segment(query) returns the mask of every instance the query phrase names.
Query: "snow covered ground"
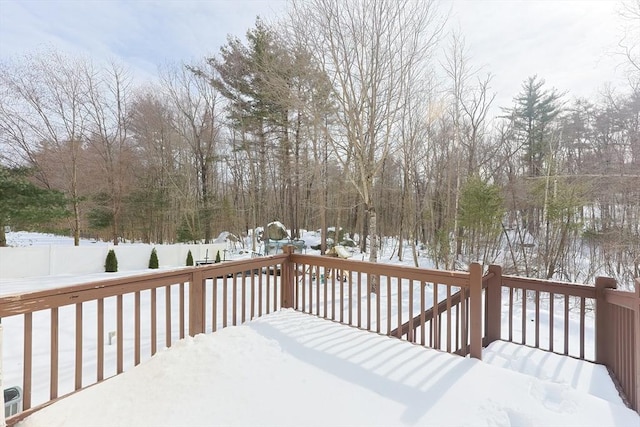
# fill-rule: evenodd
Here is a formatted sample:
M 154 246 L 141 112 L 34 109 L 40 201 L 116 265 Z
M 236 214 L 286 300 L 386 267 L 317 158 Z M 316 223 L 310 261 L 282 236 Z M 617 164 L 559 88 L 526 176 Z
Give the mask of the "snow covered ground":
M 466 359 L 359 330 L 290 310 L 284 310 L 239 326 L 179 341 L 137 367 L 43 409 L 23 422 L 20 426 L 259 425 L 557 425 L 640 426 L 640 417 L 623 405 L 604 367 L 515 344 L 496 342 L 484 350 L 482 362 Z M 115 276 L 103 273 L 83 276 L 55 276 L 0 282 L 2 294 L 62 286 Z M 5 386 L 19 385 L 22 369 L 7 342 L 18 350 L 21 333 L 10 324 L 22 321 L 17 318 L 3 319 L 5 335 L 4 368 Z M 69 392 L 73 381 L 73 346 L 64 349 L 66 341 L 61 339 L 61 393 Z M 34 405 L 43 401 L 37 396 L 48 394 L 48 354 L 34 353 L 34 365 L 39 358 L 45 361 L 40 372 L 36 366 L 33 374 L 46 380 L 42 389 L 34 388 Z M 34 340 L 48 348 L 48 320 L 40 322 L 37 313 L 34 317 Z M 592 316 L 587 312 L 587 354 L 592 347 Z M 88 364 L 84 378 L 88 380 L 95 376 L 95 367 Z M 44 240 L 35 235 L 21 235 L 35 245 Z M 548 326 L 543 315 L 541 321 L 542 343 Z M 94 322 L 89 305 L 85 311 L 86 322 Z M 70 314 L 61 309 L 60 316 L 73 318 L 73 307 L 69 307 Z M 63 244 L 54 235 L 47 244 Z M 570 332 L 576 331 L 572 315 Z M 61 322 L 61 334 L 67 334 L 65 327 Z M 517 319 L 522 313 L 516 308 L 514 314 Z M 503 312 L 503 333 L 507 316 Z M 105 353 L 106 358 L 113 349 L 111 345 Z M 516 324 L 514 339 L 520 334 Z
M 411 425 L 534 426 L 640 426 L 640 417 L 622 404 L 603 367 L 504 342 L 496 342 L 484 351 L 485 362 L 450 355 L 289 310 L 282 310 L 242 325 L 183 340 L 134 369 L 69 397 L 36 413 L 18 425 L 22 427 L 85 426 L 265 425 L 292 426 L 362 425 L 371 426 Z
M 56 235 L 47 233 L 43 233 L 23 231 L 6 232 L 7 246 L 12 247 L 40 246 L 47 245 L 74 246 L 74 241 L 73 237 Z M 80 246 L 91 246 L 95 245 L 104 246 L 108 246 L 109 242 L 98 241 L 94 239 L 80 239 Z

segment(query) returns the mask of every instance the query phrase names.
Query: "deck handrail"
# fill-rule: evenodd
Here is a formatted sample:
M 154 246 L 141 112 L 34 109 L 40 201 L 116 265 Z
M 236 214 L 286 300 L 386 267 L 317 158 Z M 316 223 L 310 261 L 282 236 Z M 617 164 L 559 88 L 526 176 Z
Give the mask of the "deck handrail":
M 454 353 L 466 355 L 480 359 L 482 346 L 482 309 L 481 305 L 482 279 L 482 267 L 478 264 L 472 264 L 468 272 L 438 270 L 299 254 L 293 254 L 291 260 L 298 271 L 304 273 L 299 277 L 296 289 L 296 309 L 359 328 L 400 338 L 406 335 L 407 340 Z M 451 310 L 439 310 L 447 315 L 443 320 L 424 295 L 426 285 L 432 286 L 432 293 L 437 300 L 440 286 L 446 295 L 440 307 L 448 305 L 456 310 L 452 318 Z M 391 301 L 391 281 L 396 281 L 398 299 L 407 296 L 409 315 L 404 314 L 400 302 Z M 369 287 L 371 280 L 380 281 L 378 290 L 370 296 Z M 330 284 L 314 280 L 313 275 L 330 277 Z M 413 305 L 420 303 L 419 314 L 413 317 Z M 324 293 L 325 303 L 320 307 L 320 293 Z M 460 291 L 467 297 L 463 299 L 455 296 Z M 386 307 L 381 305 L 381 298 L 386 303 Z M 327 305 L 326 300 L 331 301 L 331 306 Z M 336 282 L 338 274 L 342 278 Z M 336 304 L 339 309 L 336 316 Z M 401 327 L 405 323 L 410 326 Z M 420 330 L 419 338 L 416 330 Z
M 290 247 L 283 254 L 163 271 L 0 297 L 0 320 L 23 317 L 23 373 L 24 411 L 6 420 L 11 426 L 35 411 L 66 395 L 101 381 L 108 377 L 105 356 L 105 312 L 112 308 L 116 311 L 116 360 L 111 360 L 116 375 L 124 371 L 127 357 L 131 357 L 134 366 L 150 353 L 155 354 L 164 334 L 164 346 L 170 347 L 174 339 L 235 325 L 278 309 L 288 307 L 355 327 L 455 353 L 481 359 L 481 347 L 499 339 L 554 351 L 554 324 L 564 326 L 564 343 L 559 344 L 561 354 L 570 354 L 568 336 L 570 304 L 575 305 L 580 334 L 578 358 L 585 359 L 586 310 L 594 305 L 595 361 L 608 367 L 631 408 L 640 411 L 640 280 L 636 280 L 636 292 L 618 290 L 614 279 L 598 278 L 594 286 L 503 275 L 501 266 L 491 265 L 483 275 L 480 264 L 471 264 L 468 271 L 445 271 L 293 253 Z M 33 313 L 47 311 L 51 314 L 49 399 L 32 407 Z M 61 394 L 58 375 L 62 311 L 67 305 L 75 308 L 69 318 L 75 326 L 75 374 L 73 391 Z M 97 306 L 96 349 L 87 348 L 83 340 L 83 321 L 88 302 Z M 133 355 L 124 354 L 124 299 L 133 305 Z M 96 351 L 97 371 L 95 382 L 84 375 L 83 356 Z M 539 325 L 543 310 L 550 311 L 547 343 Z M 502 328 L 502 305 L 509 305 L 508 320 Z M 150 342 L 142 342 L 141 333 L 146 327 L 150 327 Z M 164 304 L 164 326 L 158 320 Z M 376 291 L 369 287 L 375 281 Z M 560 308 L 557 320 L 555 308 Z
M 628 405 L 635 410 L 640 413 L 640 279 L 635 279 L 635 292 L 617 290 L 615 280 L 604 277 L 597 277 L 596 282 L 597 301 L 596 310 L 596 362 L 607 366 Z
M 421 317 L 423 316 L 428 318 L 433 316 L 434 310 L 433 306 L 422 313 L 415 316 L 415 317 L 401 325 L 401 327 L 394 329 L 391 333 L 392 337 L 398 335 L 403 336 L 409 333 L 410 328 L 416 328 Z M 451 295 L 450 305 L 453 306 L 460 304 L 461 300 L 461 292 L 459 291 Z M 495 276 L 493 272 L 490 272 L 482 277 L 482 288 L 486 290 L 488 280 Z M 441 313 L 448 307 L 447 300 L 442 300 L 434 311 Z M 466 299 L 468 300 L 469 296 L 467 294 Z
M 164 346 L 170 347 L 174 339 L 184 338 L 186 333 L 192 336 L 203 332 L 214 331 L 229 324 L 235 325 L 257 316 L 291 305 L 282 291 L 279 273 L 288 262 L 288 253 L 264 257 L 169 270 L 111 279 L 98 280 L 78 285 L 0 296 L 0 316 L 7 331 L 7 322 L 19 316 L 23 317 L 22 382 L 22 401 L 23 411 L 8 418 L 6 422 L 11 426 L 38 410 L 61 398 L 108 378 L 105 350 L 105 315 L 109 301 L 116 314 L 115 337 L 116 355 L 111 373 L 117 375 L 125 371 L 124 314 L 125 296 L 133 305 L 134 330 L 131 356 L 133 367 L 142 361 L 142 292 L 148 292 L 150 319 L 149 357 L 156 352 L 164 334 Z M 33 313 L 48 312 L 50 319 L 49 399 L 32 407 L 33 377 Z M 75 360 L 73 384 L 69 393 L 61 392 L 59 377 L 60 323 L 62 319 L 62 310 L 69 306 L 76 307 L 69 319 L 75 330 Z M 96 348 L 90 349 L 84 344 L 83 329 L 86 306 L 90 302 L 96 302 Z M 95 353 L 96 369 L 95 380 L 88 380 L 83 364 L 84 357 L 90 350 Z M 162 315 L 157 308 L 164 304 L 164 326 L 158 319 Z M 164 302 L 157 295 L 164 292 Z M 264 270 L 268 275 L 255 274 Z M 178 308 L 177 313 L 173 313 L 172 306 Z M 226 298 L 217 298 L 219 292 Z

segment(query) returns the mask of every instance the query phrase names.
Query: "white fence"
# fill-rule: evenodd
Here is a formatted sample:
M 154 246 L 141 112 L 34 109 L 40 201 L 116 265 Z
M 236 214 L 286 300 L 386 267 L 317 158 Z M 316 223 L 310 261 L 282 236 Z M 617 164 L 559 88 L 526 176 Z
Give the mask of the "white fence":
M 0 278 L 4 279 L 33 277 L 57 275 L 78 275 L 104 272 L 106 256 L 110 249 L 114 249 L 118 260 L 118 271 L 126 271 L 139 270 L 148 268 L 151 251 L 156 248 L 160 267 L 171 267 L 186 266 L 187 251 L 191 250 L 194 261 L 207 259 L 214 260 L 217 252 L 223 257 L 226 243 L 218 244 L 187 244 L 167 245 L 123 244 L 115 246 L 102 245 L 98 246 L 65 246 L 59 245 L 16 247 L 0 247 Z

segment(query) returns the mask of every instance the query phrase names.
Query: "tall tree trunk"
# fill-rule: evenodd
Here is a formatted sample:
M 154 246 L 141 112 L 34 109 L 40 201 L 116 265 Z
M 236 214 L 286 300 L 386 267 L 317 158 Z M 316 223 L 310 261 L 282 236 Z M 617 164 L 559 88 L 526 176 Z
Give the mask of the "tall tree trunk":
M 72 191 L 73 208 L 74 218 L 74 228 L 73 232 L 74 238 L 74 246 L 79 246 L 80 242 L 80 215 L 79 198 L 77 186 L 77 169 L 75 160 L 73 166 Z
M 377 226 L 377 220 L 375 208 L 366 204 L 366 217 L 368 218 L 370 242 L 369 262 L 377 262 L 378 249 Z M 369 274 L 369 289 L 370 293 L 378 293 L 378 275 Z
M 327 246 L 327 226 L 328 228 L 327 219 L 328 195 L 329 195 L 327 182 L 328 178 L 328 144 L 326 138 L 324 139 L 323 154 L 323 163 L 321 171 L 322 177 L 322 197 L 321 220 L 321 253 L 323 256 L 326 252 Z

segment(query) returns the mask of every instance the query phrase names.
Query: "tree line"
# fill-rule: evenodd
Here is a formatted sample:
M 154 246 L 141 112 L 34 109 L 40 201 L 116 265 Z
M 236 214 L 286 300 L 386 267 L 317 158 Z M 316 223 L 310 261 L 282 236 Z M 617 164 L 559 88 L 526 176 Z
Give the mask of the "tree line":
M 91 59 L 74 57 L 56 51 L 38 52 L 0 65 L 0 140 L 2 145 L 0 183 L 24 182 L 27 167 L 30 186 L 52 191 L 53 209 L 39 192 L 30 204 L 42 207 L 43 216 L 22 215 L 20 209 L 0 209 L 1 225 L 26 226 L 30 224 L 82 237 L 162 243 L 213 240 L 221 230 L 245 236 L 254 227 L 279 219 L 298 237 L 299 230 L 341 227 L 356 237 L 373 262 L 382 243 L 378 236 L 395 236 L 411 243 L 409 255 L 401 243 L 392 251 L 395 258 L 429 256 L 439 268 L 463 268 L 468 261 L 499 262 L 511 273 L 584 282 L 604 273 L 627 283 L 640 275 L 640 70 L 633 45 L 623 51 L 630 84 L 624 91 L 605 87 L 597 99 L 571 99 L 569 95 L 547 85 L 541 76 L 526 76 L 511 105 L 502 106 L 500 118 L 490 118 L 495 96 L 491 91 L 492 76 L 472 64 L 463 35 L 444 33 L 445 20 L 431 1 L 365 1 L 313 0 L 291 2 L 288 18 L 271 26 L 258 18 L 242 39 L 231 35 L 218 54 L 197 63 L 161 66 L 157 82 L 137 87 L 125 67 L 116 63 L 98 67 Z M 60 221 L 59 194 L 64 196 L 67 216 Z M 16 199 L 3 192 L 3 207 Z

